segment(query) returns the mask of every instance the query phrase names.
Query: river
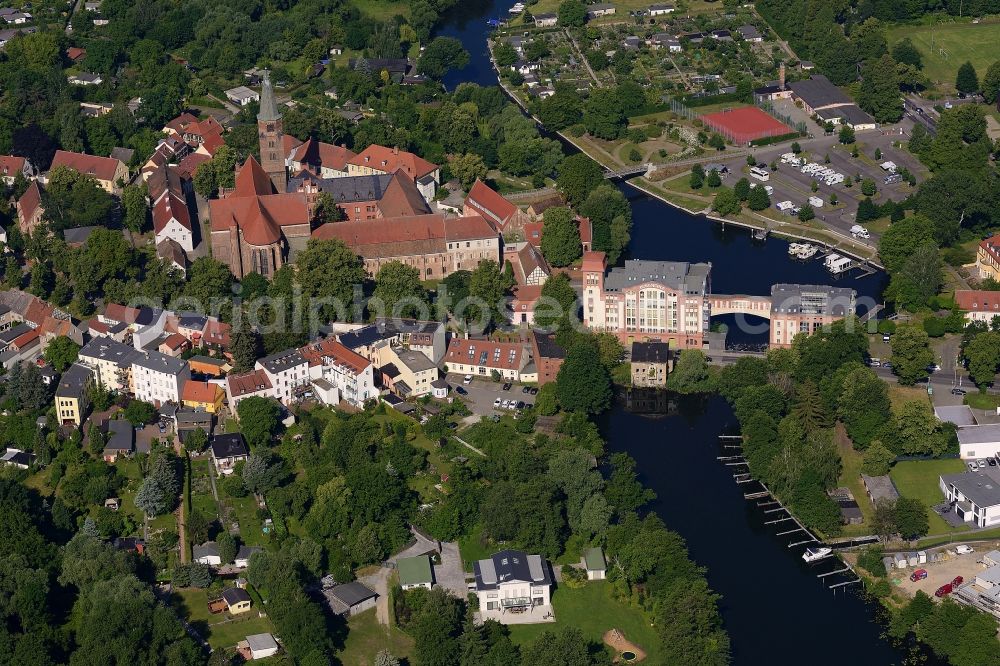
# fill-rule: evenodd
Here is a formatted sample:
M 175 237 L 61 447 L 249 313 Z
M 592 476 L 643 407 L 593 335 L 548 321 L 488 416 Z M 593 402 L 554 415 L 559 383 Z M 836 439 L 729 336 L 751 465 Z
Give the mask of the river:
M 720 452 L 717 435 L 737 425 L 728 404 L 720 398 L 672 400 L 668 414 L 654 417 L 634 414 L 617 405 L 601 422 L 611 451 L 628 451 L 636 460 L 644 482 L 659 495 L 653 508 L 669 527 L 686 538 L 692 557 L 708 570 L 708 582 L 722 597 L 721 608 L 724 624 L 732 640 L 734 664 L 840 664 L 848 662 L 878 665 L 902 663 L 908 652 L 884 639 L 880 608 L 862 599 L 852 586 L 833 592 L 801 558 L 802 547 L 787 548 L 791 538 L 774 536 L 783 529 L 764 525 L 763 511 L 745 499 L 730 470 L 716 459 Z M 847 277 L 834 281 L 819 261 L 797 262 L 787 257 L 787 242 L 773 237 L 763 242 L 753 240 L 747 231 L 688 214 L 625 184 L 619 184 L 632 204 L 634 223 L 629 255 L 635 258 L 712 263 L 712 289 L 714 293 L 768 294 L 772 284 L 781 282 L 846 285 L 877 301 L 887 279 L 882 273 L 858 279 Z M 463 70 L 449 73 L 444 82 L 450 90 L 465 80 L 487 86 L 497 83 L 486 46 L 488 18 L 503 17 L 513 0 L 487 0 L 460 4 L 437 33 L 458 38 L 470 53 L 470 64 Z M 766 332 L 746 333 L 730 328 L 731 342 L 766 342 Z

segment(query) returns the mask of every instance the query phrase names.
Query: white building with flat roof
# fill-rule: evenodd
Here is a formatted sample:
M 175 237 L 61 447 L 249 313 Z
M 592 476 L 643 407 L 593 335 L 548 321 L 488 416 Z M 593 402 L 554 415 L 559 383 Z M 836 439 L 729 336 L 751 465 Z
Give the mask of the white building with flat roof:
M 986 424 L 962 427 L 958 429 L 957 434 L 960 446 L 960 454 L 962 459 L 978 459 L 996 456 L 1000 451 L 1000 424 Z

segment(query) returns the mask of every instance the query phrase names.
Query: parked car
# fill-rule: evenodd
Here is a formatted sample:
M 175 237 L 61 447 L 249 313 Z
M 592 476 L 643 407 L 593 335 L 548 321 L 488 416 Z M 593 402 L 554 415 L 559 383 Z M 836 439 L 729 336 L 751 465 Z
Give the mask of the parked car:
M 516 409 L 523 409 L 525 405 L 526 404 L 522 401 L 517 401 L 516 406 L 515 404 Z
M 989 466 L 996 466 L 997 463 L 995 458 L 991 457 L 987 459 Z
M 527 386 L 524 386 L 521 393 L 526 394 L 530 393 L 531 387 Z
M 962 544 L 957 546 L 955 550 L 959 554 L 969 554 L 974 552 L 974 548 L 964 544 Z
M 973 472 L 978 470 L 978 464 L 974 461 L 968 461 L 967 465 L 970 471 L 974 471 Z
M 986 460 L 984 459 L 980 459 L 976 461 L 980 469 L 984 469 L 987 465 Z
M 883 342 L 890 342 L 890 334 L 883 334 L 882 338 L 883 340 Z
M 500 407 L 502 403 L 502 399 L 500 398 L 496 398 L 493 404 L 494 408 L 498 408 Z
M 952 587 L 955 588 L 959 587 L 964 581 L 964 577 L 960 575 L 955 577 L 951 583 Z
M 966 391 L 963 389 L 956 387 L 951 390 L 951 394 L 956 395 L 960 395 L 962 396 L 966 395 Z
M 913 583 L 924 579 L 928 577 L 928 572 L 924 569 L 918 569 L 910 575 L 910 579 Z
M 466 389 L 465 389 L 461 386 L 457 386 L 455 390 L 458 394 L 463 395 L 467 395 L 468 393 Z
M 936 589 L 935 596 L 940 598 L 949 595 L 953 590 L 953 586 L 951 583 L 947 583 Z
M 465 376 L 463 380 L 463 384 L 467 384 L 465 385 L 471 384 L 472 379 L 472 375 L 465 375 Z
M 503 383 L 502 390 L 505 391 L 509 391 L 512 387 L 512 383 Z
M 530 390 L 530 394 L 532 395 L 536 395 L 538 392 L 538 388 L 535 387 L 531 387 Z

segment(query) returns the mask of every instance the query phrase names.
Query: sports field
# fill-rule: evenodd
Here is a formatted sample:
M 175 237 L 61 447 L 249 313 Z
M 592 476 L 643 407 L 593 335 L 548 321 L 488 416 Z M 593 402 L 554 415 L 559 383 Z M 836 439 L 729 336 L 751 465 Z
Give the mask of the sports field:
M 968 23 L 921 26 L 902 26 L 888 30 L 889 46 L 908 36 L 921 52 L 925 73 L 936 86 L 943 91 L 953 91 L 958 67 L 966 61 L 972 62 L 981 80 L 991 63 L 1000 58 L 1000 22 L 974 24 Z
M 705 125 L 721 133 L 728 138 L 738 143 L 744 143 L 764 137 L 783 135 L 793 131 L 788 127 L 757 107 L 749 106 L 744 106 L 699 116 Z

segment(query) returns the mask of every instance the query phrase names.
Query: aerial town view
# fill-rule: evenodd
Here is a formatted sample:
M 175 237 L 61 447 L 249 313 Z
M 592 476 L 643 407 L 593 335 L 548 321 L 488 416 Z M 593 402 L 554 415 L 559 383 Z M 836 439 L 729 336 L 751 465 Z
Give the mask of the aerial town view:
M 1000 0 L 675 0 L 520 0 L 286 0 L 274 2 L 36 0 L 0 7 L 0 645 L 0 665 L 309 666 L 722 666 L 734 664 L 1000 665 Z

